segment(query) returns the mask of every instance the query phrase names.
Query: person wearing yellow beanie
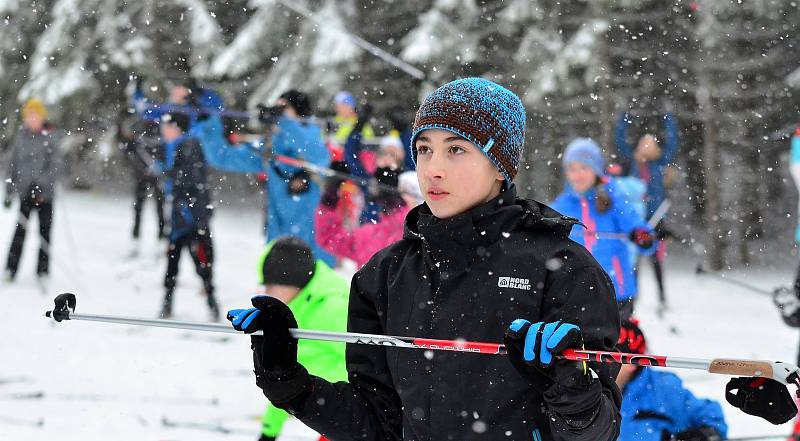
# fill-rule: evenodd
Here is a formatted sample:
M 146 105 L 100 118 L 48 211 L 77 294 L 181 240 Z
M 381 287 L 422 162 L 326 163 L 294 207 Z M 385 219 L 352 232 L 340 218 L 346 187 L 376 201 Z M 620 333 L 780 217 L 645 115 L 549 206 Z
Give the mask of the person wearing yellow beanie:
M 25 103 L 21 110 L 23 124 L 11 144 L 11 159 L 8 174 L 9 178 L 6 184 L 6 195 L 2 204 L 7 208 L 11 207 L 12 195 L 16 193 L 19 197 L 19 219 L 13 237 L 6 262 L 4 278 L 6 282 L 14 281 L 20 261 L 29 218 L 35 210 L 39 219 L 39 234 L 41 241 L 36 272 L 40 284 L 44 290 L 49 270 L 50 233 L 53 214 L 53 202 L 55 194 L 55 184 L 61 165 L 58 149 L 61 139 L 61 134 L 51 129 L 46 123 L 47 111 L 42 100 L 33 97 Z
M 43 121 L 47 119 L 48 112 L 42 100 L 37 98 L 31 98 L 25 102 L 22 111 L 23 120 L 27 120 L 33 117 L 38 117 Z

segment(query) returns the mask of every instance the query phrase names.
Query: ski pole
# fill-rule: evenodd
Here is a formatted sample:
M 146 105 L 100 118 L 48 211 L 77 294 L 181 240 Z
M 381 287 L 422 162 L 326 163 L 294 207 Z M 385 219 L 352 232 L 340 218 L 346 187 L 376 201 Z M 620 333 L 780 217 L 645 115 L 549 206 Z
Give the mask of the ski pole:
M 749 436 L 741 437 L 727 438 L 727 441 L 750 441 L 771 440 L 781 440 L 792 439 L 790 434 L 789 436 L 782 434 L 784 435 L 774 434 L 772 435 L 767 435 Z
M 557 358 L 575 361 L 581 361 L 702 370 L 712 373 L 734 376 L 763 377 L 774 379 L 785 385 L 790 384 L 800 385 L 799 368 L 791 363 L 741 359 L 701 359 L 654 355 L 646 355 L 606 351 L 566 349 Z M 370 334 L 336 332 L 290 328 L 289 331 L 294 338 L 379 346 L 444 351 L 464 352 L 497 355 L 507 354 L 505 345 L 497 343 L 393 336 Z M 220 324 L 115 316 L 75 314 L 76 298 L 74 294 L 65 293 L 55 297 L 55 308 L 44 315 L 59 322 L 66 320 L 80 320 L 143 326 L 171 328 L 237 334 L 242 334 L 228 326 Z M 252 335 L 262 335 L 260 330 Z
M 732 279 L 722 274 L 718 274 L 707 270 L 701 265 L 703 264 L 698 264 L 696 271 L 696 275 L 708 275 L 716 278 L 716 279 L 724 281 L 730 284 L 756 292 L 761 294 L 772 295 L 773 292 L 736 279 Z
M 671 205 L 671 201 L 669 199 L 665 199 L 657 208 L 647 223 L 651 228 L 655 228 L 658 224 L 663 218 L 665 216 Z
M 360 185 L 365 186 L 376 186 L 383 189 L 397 193 L 403 193 L 396 187 L 380 183 L 373 179 L 358 177 L 353 175 L 317 165 L 307 161 L 282 155 L 273 155 L 272 159 L 285 164 L 297 167 L 303 168 L 309 171 L 324 177 L 337 177 L 342 179 L 354 181 Z
M 44 419 L 33 420 L 27 419 L 23 419 L 1 415 L 0 416 L 0 424 L 14 425 L 18 426 L 33 427 L 40 428 L 38 427 L 43 427 L 45 423 Z
M 655 228 L 658 223 L 663 219 L 671 205 L 670 199 L 665 199 L 657 208 L 651 218 L 646 222 L 651 228 Z M 629 240 L 629 235 L 624 233 L 606 232 L 588 230 L 583 233 L 593 235 L 598 239 L 610 239 Z
M 332 25 L 338 28 L 355 44 L 373 55 L 397 68 L 416 79 L 422 81 L 426 81 L 426 74 L 419 69 L 387 52 L 362 38 L 357 36 L 340 26 L 327 22 L 323 22 L 319 19 L 309 10 L 294 2 L 290 2 L 283 0 L 278 0 L 278 3 L 291 10 L 311 20 L 320 27 L 331 27 Z

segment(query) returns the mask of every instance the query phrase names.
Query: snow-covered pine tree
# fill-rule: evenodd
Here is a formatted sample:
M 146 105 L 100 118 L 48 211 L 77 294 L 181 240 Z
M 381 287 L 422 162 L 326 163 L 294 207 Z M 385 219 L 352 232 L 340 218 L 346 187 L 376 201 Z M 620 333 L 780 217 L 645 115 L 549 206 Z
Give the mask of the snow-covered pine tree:
M 719 166 L 713 158 L 704 158 L 707 167 L 719 167 L 717 181 L 721 183 L 718 194 L 710 193 L 707 198 L 717 197 L 719 207 L 729 207 L 719 212 L 720 223 L 711 234 L 714 250 L 723 250 L 712 258 L 712 265 L 719 267 L 736 257 L 745 264 L 752 255 L 747 242 L 763 235 L 765 223 L 779 227 L 782 222 L 777 218 L 767 222 L 766 212 L 779 212 L 772 206 L 779 195 L 771 195 L 767 182 L 778 176 L 774 171 L 780 152 L 788 148 L 787 128 L 795 123 L 796 113 L 786 109 L 796 109 L 797 103 L 785 81 L 794 66 L 784 61 L 796 53 L 797 39 L 792 30 L 796 28 L 797 8 L 788 1 L 765 0 L 739 4 L 722 1 L 703 3 L 698 13 L 701 21 L 697 31 L 705 56 L 701 68 L 709 80 L 708 93 L 716 115 L 716 144 Z M 727 246 L 731 253 L 723 252 Z

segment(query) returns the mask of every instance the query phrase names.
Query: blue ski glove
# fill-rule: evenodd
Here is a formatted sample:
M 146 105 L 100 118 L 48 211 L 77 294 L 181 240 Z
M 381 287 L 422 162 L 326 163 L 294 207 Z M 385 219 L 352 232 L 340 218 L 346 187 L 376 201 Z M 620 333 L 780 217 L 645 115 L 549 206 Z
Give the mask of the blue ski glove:
M 261 295 L 251 298 L 252 308 L 231 310 L 226 314 L 234 329 L 250 334 L 258 330 L 263 330 L 263 336 L 251 336 L 251 347 L 253 354 L 256 383 L 273 404 L 279 407 L 293 401 L 307 392 L 310 385 L 310 378 L 306 369 L 297 362 L 297 339 L 291 336 L 288 328 L 297 328 L 297 323 L 290 309 L 281 300 L 265 295 Z
M 543 394 L 554 386 L 573 387 L 586 386 L 593 382 L 585 363 L 558 359 L 554 357 L 567 348 L 583 348 L 583 341 L 581 331 L 577 325 L 559 321 L 547 323 L 541 322 L 531 324 L 528 320 L 518 319 L 513 321 L 506 332 L 504 340 L 510 361 L 521 375 L 530 381 L 531 385 Z

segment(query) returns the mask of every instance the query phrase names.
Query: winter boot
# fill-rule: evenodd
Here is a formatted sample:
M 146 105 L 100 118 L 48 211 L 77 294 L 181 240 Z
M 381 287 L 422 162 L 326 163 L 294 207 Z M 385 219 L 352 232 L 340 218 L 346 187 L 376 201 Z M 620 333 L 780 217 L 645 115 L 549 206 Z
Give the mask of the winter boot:
M 170 319 L 172 316 L 172 301 L 174 289 L 168 289 L 163 300 L 162 307 L 159 317 L 163 319 Z
M 140 256 L 141 246 L 140 240 L 137 238 L 135 238 L 128 252 L 125 256 L 125 259 L 130 260 L 138 258 Z
M 49 283 L 49 277 L 48 273 L 40 273 L 38 274 L 37 275 L 37 286 L 39 287 L 40 291 L 43 295 L 48 293 Z
M 220 322 L 220 314 L 219 307 L 217 301 L 215 297 L 213 288 L 206 289 L 207 301 L 210 312 L 210 321 L 215 322 Z

